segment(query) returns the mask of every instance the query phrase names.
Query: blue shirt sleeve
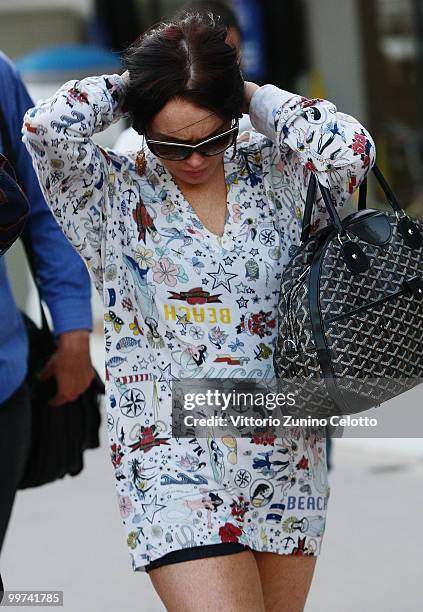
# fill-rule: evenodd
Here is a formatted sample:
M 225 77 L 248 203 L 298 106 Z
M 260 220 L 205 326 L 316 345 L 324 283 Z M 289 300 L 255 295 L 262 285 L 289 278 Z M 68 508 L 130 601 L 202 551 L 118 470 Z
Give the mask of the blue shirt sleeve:
M 56 335 L 78 329 L 92 330 L 91 295 L 91 285 L 89 276 L 83 260 L 67 240 L 45 202 L 29 155 L 21 139 L 22 122 L 26 111 L 34 105 L 22 81 L 13 65 L 4 54 L 0 54 L 0 104 L 8 127 L 16 164 L 17 175 L 31 205 L 28 228 L 34 256 L 38 283 L 42 297 L 50 310 Z

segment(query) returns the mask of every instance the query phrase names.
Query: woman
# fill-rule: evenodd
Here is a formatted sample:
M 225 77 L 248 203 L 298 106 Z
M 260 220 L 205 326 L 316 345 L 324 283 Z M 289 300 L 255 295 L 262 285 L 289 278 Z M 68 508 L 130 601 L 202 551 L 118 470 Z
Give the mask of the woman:
M 45 196 L 68 238 L 84 258 L 105 305 L 106 369 L 109 434 L 120 509 L 134 570 L 147 571 L 167 610 L 302 610 L 320 550 L 329 491 L 326 474 L 324 437 L 299 431 L 285 438 L 215 438 L 171 438 L 171 382 L 176 378 L 253 378 L 264 381 L 272 376 L 272 348 L 275 340 L 278 296 L 281 274 L 299 242 L 301 216 L 311 171 L 332 188 L 339 206 L 347 200 L 371 167 L 375 151 L 369 135 L 355 119 L 338 112 L 330 101 L 308 100 L 270 85 L 262 87 L 242 81 L 236 51 L 225 43 L 226 30 L 208 16 L 189 13 L 171 24 L 164 24 L 144 35 L 126 54 L 127 73 L 68 82 L 49 100 L 27 112 L 23 137 L 34 161 Z M 146 137 L 144 151 L 123 155 L 101 149 L 90 138 L 128 112 L 135 129 Z M 237 137 L 237 118 L 247 111 L 256 129 Z

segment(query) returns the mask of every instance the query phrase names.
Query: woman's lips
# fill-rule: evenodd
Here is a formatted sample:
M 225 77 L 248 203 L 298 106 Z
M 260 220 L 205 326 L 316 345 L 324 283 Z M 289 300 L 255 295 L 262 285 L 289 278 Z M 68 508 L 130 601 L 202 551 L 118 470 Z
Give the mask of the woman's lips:
M 205 172 L 205 168 L 198 170 L 185 170 L 186 173 L 190 175 L 195 176 L 203 174 Z

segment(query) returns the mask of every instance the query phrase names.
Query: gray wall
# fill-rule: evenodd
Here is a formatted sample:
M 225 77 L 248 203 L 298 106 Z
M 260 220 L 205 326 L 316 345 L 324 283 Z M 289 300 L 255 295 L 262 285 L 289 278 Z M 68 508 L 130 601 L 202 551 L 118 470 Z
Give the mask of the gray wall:
M 338 109 L 354 116 L 365 124 L 367 120 L 367 113 L 363 67 L 362 46 L 358 18 L 358 2 L 354 0 L 307 0 L 308 16 L 308 27 L 310 39 L 310 51 L 312 55 L 312 64 L 320 70 L 325 88 L 326 97 L 336 103 Z

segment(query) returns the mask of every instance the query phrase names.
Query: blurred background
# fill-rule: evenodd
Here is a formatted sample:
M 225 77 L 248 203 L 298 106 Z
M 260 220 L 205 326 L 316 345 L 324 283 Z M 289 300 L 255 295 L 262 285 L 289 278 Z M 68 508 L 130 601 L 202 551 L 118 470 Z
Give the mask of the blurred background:
M 321 95 L 335 101 L 342 110 L 356 116 L 369 127 L 378 144 L 379 162 L 392 180 L 401 199 L 421 210 L 422 173 L 423 99 L 423 9 L 421 0 L 265 0 L 227 0 L 227 4 L 235 10 L 243 32 L 242 49 L 246 78 L 260 83 L 271 82 L 285 89 L 313 96 Z M 35 98 L 51 92 L 68 77 L 86 76 L 92 70 L 94 75 L 101 69 L 118 69 L 119 53 L 143 31 L 159 20 L 169 17 L 185 3 L 181 0 L 76 0 L 0 0 L 0 37 L 2 50 L 15 61 Z M 114 134 L 109 134 L 109 145 L 114 143 Z
M 304 96 L 330 98 L 340 110 L 356 116 L 371 132 L 377 144 L 378 162 L 408 213 L 423 218 L 423 1 L 417 0 L 234 0 L 226 2 L 236 13 L 241 26 L 244 77 L 260 84 L 269 82 Z M 332 492 L 326 543 L 309 600 L 308 610 L 342 611 L 421 611 L 420 581 L 422 573 L 423 537 L 419 526 L 422 503 L 423 438 L 336 440 L 333 457 Z M 8 588 L 65 589 L 65 610 L 82 612 L 143 610 L 152 612 L 163 609 L 145 575 L 132 575 L 117 509 L 107 447 L 88 454 L 86 470 L 76 479 L 43 487 L 42 491 L 20 492 L 5 547 L 2 571 Z M 120 72 L 120 52 L 145 29 L 176 12 L 185 3 L 177 0 L 0 0 L 0 48 L 14 60 L 34 100 L 49 96 L 66 80 L 95 74 Z M 8 268 L 18 303 L 36 319 L 36 301 L 19 244 L 8 254 Z M 97 369 L 103 373 L 102 308 L 98 296 L 92 295 L 97 327 L 92 340 L 93 356 Z M 104 146 L 112 146 L 126 126 L 122 120 L 97 138 Z M 371 191 L 371 199 L 378 205 L 379 193 Z

